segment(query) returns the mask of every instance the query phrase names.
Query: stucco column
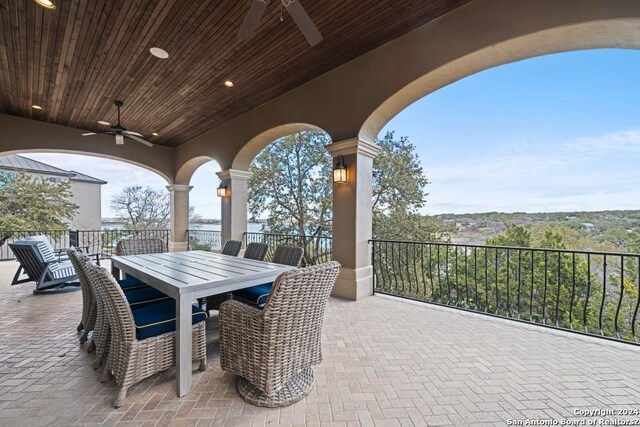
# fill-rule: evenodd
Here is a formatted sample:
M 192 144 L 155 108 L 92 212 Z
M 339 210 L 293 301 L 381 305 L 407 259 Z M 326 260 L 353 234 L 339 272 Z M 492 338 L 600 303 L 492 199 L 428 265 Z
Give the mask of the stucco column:
M 243 236 L 247 229 L 248 182 L 252 174 L 248 171 L 232 169 L 217 172 L 218 177 L 226 183 L 229 195 L 221 200 L 221 243 L 224 244 L 229 239 L 243 241 Z
M 193 187 L 188 185 L 175 184 L 166 186 L 170 193 L 171 219 L 171 240 L 168 246 L 169 252 L 188 251 L 188 240 L 187 231 L 189 227 L 189 192 Z
M 341 263 L 342 268 L 332 293 L 333 295 L 355 300 L 363 298 L 373 294 L 373 273 L 368 241 L 372 238 L 372 180 L 373 160 L 378 154 L 380 149 L 377 145 L 360 139 L 356 138 L 338 142 L 325 146 L 334 159 L 334 166 L 338 155 L 343 155 L 347 173 L 347 183 L 333 184 L 333 212 L 332 231 L 333 235 L 332 254 L 333 259 Z

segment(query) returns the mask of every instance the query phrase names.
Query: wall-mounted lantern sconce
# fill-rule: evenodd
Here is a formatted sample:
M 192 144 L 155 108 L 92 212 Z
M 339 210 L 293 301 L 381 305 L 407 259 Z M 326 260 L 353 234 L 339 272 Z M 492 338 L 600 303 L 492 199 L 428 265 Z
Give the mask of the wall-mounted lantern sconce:
M 333 170 L 333 183 L 347 183 L 347 170 L 344 163 L 344 159 L 342 155 L 337 156 L 336 164 Z
M 226 198 L 229 197 L 230 193 L 229 189 L 225 181 L 221 181 L 218 187 L 217 188 L 217 196 L 222 198 Z

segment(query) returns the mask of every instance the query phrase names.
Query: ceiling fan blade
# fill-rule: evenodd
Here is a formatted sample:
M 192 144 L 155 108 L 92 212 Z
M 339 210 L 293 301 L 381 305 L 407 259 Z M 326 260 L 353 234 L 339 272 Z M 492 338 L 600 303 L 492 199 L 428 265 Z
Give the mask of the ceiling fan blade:
M 97 135 L 97 133 L 91 132 L 86 132 L 88 133 L 83 133 L 82 136 L 88 136 Z
M 256 30 L 270 0 L 254 0 L 238 32 L 238 37 L 244 41 L 248 40 L 253 37 Z
M 124 135 L 128 138 L 141 143 L 150 147 L 154 146 L 153 145 L 153 144 L 141 138 L 134 135 L 128 134 Z
M 304 35 L 311 46 L 315 46 L 323 40 L 323 37 L 316 27 L 303 7 L 298 0 L 294 0 L 284 5 L 287 11 L 291 16 Z
M 127 130 L 126 129 L 123 133 L 128 136 L 133 135 L 139 137 L 143 137 L 143 135 L 139 133 Z

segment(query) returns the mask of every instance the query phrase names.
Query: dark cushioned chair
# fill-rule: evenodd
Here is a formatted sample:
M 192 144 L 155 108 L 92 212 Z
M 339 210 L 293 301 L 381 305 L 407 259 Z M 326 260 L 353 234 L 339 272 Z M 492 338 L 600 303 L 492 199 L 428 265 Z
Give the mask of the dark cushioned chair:
M 232 292 L 232 298 L 237 299 L 258 307 L 262 307 L 266 302 L 271 289 L 272 283 L 267 283 L 239 290 Z M 272 262 L 280 264 L 298 267 L 304 254 L 303 248 L 292 246 L 287 246 L 281 245 L 276 248 Z

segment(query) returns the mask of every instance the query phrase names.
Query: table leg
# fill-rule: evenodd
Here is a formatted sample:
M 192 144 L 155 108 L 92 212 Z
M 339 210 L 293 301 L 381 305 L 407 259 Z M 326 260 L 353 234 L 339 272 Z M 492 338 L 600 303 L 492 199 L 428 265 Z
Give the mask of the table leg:
M 111 273 L 114 277 L 116 280 L 120 280 L 121 276 L 120 269 L 112 265 L 111 268 Z M 99 266 L 99 261 L 98 264 Z
M 177 394 L 180 398 L 190 392 L 192 380 L 192 295 L 188 293 L 186 294 L 180 294 L 176 300 L 176 342 Z

